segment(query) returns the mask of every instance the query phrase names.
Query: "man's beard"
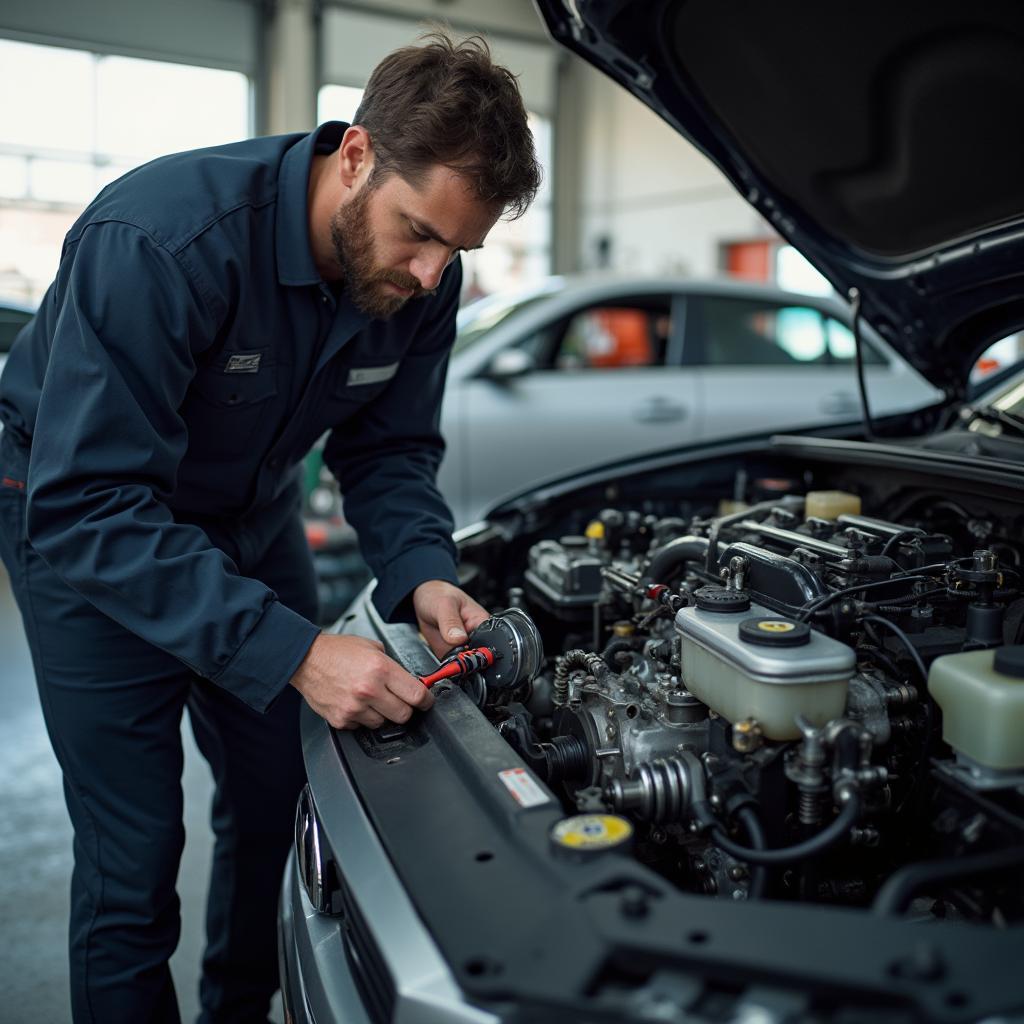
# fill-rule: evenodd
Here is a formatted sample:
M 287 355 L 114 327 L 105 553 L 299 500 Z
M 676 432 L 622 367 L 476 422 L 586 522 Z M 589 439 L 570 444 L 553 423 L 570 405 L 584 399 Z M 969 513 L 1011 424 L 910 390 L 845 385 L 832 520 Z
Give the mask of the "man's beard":
M 368 203 L 372 188 L 365 184 L 348 205 L 337 208 L 331 220 L 331 232 L 335 257 L 342 273 L 344 287 L 353 304 L 363 313 L 373 318 L 386 319 L 401 309 L 409 299 L 433 293 L 423 289 L 415 277 L 398 271 L 379 268 L 375 263 L 373 239 L 368 216 Z M 385 287 L 385 282 L 413 292 L 408 296 L 396 295 Z

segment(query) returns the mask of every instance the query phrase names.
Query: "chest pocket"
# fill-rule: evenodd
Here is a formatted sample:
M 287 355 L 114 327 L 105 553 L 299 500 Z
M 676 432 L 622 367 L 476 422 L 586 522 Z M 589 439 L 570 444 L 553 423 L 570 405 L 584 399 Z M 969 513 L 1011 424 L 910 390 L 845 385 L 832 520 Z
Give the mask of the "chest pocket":
M 235 353 L 222 353 L 214 363 L 200 370 L 193 381 L 192 389 L 206 401 L 220 408 L 226 409 L 241 408 L 265 401 L 277 394 L 277 379 L 273 366 L 267 362 L 268 349 Z
M 189 450 L 200 458 L 211 459 L 234 457 L 243 452 L 261 452 L 272 442 L 278 418 L 272 414 L 278 390 L 278 376 L 273 365 L 266 362 L 269 350 L 247 350 L 243 353 L 223 353 L 211 364 L 199 370 L 193 381 L 181 410 L 189 431 Z
M 322 400 L 324 420 L 320 427 L 327 429 L 338 426 L 387 389 L 399 370 L 400 362 L 396 356 L 386 360 L 378 357 L 371 363 L 351 365 L 338 365 L 327 380 Z

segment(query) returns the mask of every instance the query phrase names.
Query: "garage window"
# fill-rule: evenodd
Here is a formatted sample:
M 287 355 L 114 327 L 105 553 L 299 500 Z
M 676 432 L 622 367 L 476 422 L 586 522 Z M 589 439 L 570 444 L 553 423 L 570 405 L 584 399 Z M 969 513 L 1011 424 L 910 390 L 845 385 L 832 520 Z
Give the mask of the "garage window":
M 0 104 L 0 295 L 35 305 L 54 276 L 64 235 L 83 209 L 104 186 L 137 165 L 162 154 L 245 139 L 250 129 L 250 81 L 241 72 L 104 54 L 0 39 L 0 93 L 10 101 Z

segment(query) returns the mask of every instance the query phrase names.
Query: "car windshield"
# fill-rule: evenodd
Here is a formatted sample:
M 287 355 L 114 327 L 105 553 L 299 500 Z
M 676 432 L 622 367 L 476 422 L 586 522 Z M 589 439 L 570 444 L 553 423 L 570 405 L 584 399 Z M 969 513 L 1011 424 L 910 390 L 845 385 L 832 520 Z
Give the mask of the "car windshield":
M 457 319 L 457 334 L 452 353 L 463 351 L 508 317 L 531 306 L 550 295 L 561 286 L 559 281 L 548 281 L 537 288 L 511 293 L 500 293 L 478 299 L 459 311 Z

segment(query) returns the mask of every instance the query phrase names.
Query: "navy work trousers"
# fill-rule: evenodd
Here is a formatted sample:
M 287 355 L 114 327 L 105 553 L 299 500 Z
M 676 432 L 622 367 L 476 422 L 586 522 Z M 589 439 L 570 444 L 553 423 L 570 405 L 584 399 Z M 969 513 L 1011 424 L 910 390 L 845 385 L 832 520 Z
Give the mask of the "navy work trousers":
M 0 432 L 0 548 L 23 619 L 33 660 L 45 723 L 62 772 L 66 802 L 75 832 L 69 940 L 72 1011 L 75 1024 L 138 1024 L 180 1021 L 168 960 L 178 943 L 180 924 L 176 879 L 184 838 L 180 723 L 186 705 L 197 744 L 211 767 L 216 786 L 212 814 L 215 848 L 207 908 L 207 939 L 200 990 L 202 1024 L 266 1021 L 270 1000 L 278 985 L 275 921 L 279 884 L 293 831 L 295 801 L 305 780 L 298 730 L 299 694 L 289 686 L 262 715 L 100 613 L 51 570 L 25 538 L 26 453 Z M 286 605 L 315 621 L 317 596 L 311 561 L 300 519 L 296 514 L 257 565 L 239 565 L 240 571 L 268 583 Z

